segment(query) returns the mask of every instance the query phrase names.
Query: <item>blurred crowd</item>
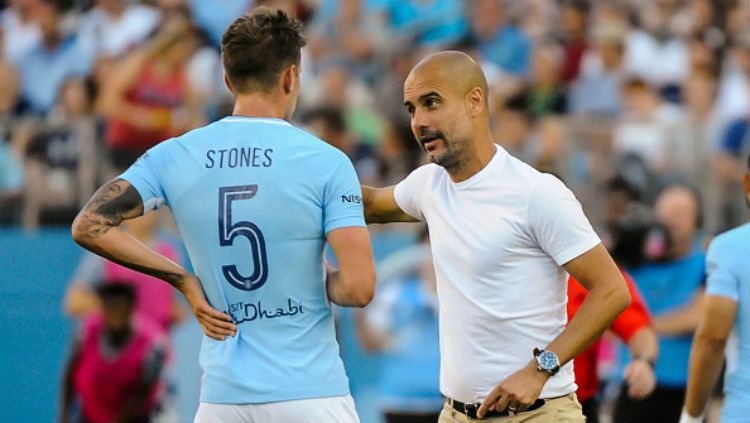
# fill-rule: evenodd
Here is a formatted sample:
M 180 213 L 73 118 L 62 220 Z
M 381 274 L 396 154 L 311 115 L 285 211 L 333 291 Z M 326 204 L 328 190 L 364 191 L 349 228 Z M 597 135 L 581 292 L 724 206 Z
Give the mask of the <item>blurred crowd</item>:
M 223 82 L 219 42 L 225 27 L 248 9 L 261 4 L 284 9 L 304 22 L 308 39 L 302 61 L 302 93 L 294 121 L 348 154 L 363 183 L 379 186 L 397 183 L 423 161 L 402 103 L 402 84 L 411 67 L 429 51 L 460 48 L 479 60 L 489 81 L 492 125 L 496 141 L 514 155 L 541 170 L 555 174 L 574 190 L 611 250 L 619 248 L 620 264 L 631 272 L 653 316 L 656 333 L 669 341 L 665 350 L 686 363 L 656 366 L 658 387 L 684 389 L 689 336 L 695 328 L 703 279 L 702 250 L 712 235 L 744 222 L 747 216 L 741 186 L 750 147 L 750 1 L 742 0 L 111 0 L 0 0 L 0 224 L 27 228 L 68 223 L 97 186 L 121 172 L 154 144 L 231 113 L 232 99 Z M 419 300 L 419 305 L 428 310 L 432 302 Z
M 546 0 L 222 0 L 220 8 L 201 0 L 9 0 L 0 13 L 0 169 L 1 222 L 30 228 L 67 221 L 100 182 L 118 173 L 154 144 L 231 113 L 231 98 L 224 87 L 218 45 L 223 30 L 235 18 L 258 3 L 283 8 L 305 22 L 309 42 L 303 57 L 303 94 L 295 120 L 350 155 L 364 183 L 393 184 L 421 162 L 402 104 L 402 83 L 411 66 L 432 49 L 462 49 L 480 60 L 491 85 L 492 117 L 496 140 L 512 153 L 539 168 L 556 174 L 577 192 L 592 220 L 602 223 L 606 217 L 603 196 L 612 177 L 620 174 L 649 204 L 663 185 L 676 180 L 688 182 L 701 193 L 709 234 L 731 227 L 743 220 L 743 204 L 736 194 L 744 165 L 740 158 L 750 152 L 748 139 L 750 51 L 750 2 L 739 0 L 606 0 L 597 2 Z

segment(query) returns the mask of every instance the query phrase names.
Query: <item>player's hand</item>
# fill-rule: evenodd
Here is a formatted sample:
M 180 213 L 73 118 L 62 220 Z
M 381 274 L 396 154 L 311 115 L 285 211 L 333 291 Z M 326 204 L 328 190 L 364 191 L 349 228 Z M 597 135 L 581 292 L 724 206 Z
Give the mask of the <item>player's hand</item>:
M 628 385 L 628 396 L 635 399 L 642 399 L 650 395 L 653 391 L 656 385 L 656 378 L 653 369 L 649 363 L 642 359 L 637 359 L 630 362 L 625 369 L 623 375 L 624 379 Z
M 538 370 L 536 361 L 534 360 L 525 367 L 509 376 L 497 386 L 492 391 L 481 405 L 477 412 L 477 417 L 483 418 L 488 411 L 496 411 L 501 412 L 507 408 L 516 413 L 523 412 L 537 400 L 545 383 L 549 377 L 547 373 Z
M 227 336 L 234 336 L 236 333 L 236 326 L 229 315 L 218 311 L 211 307 L 206 299 L 199 279 L 192 275 L 187 275 L 184 280 L 181 289 L 200 325 L 207 336 L 220 341 L 225 340 Z

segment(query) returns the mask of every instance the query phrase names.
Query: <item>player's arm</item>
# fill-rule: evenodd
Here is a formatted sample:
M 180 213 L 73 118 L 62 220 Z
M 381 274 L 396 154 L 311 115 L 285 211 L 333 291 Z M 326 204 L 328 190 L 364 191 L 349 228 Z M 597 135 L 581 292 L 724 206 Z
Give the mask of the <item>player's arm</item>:
M 689 417 L 695 417 L 696 421 L 703 421 L 696 416 L 702 416 L 710 395 L 718 379 L 722 366 L 726 343 L 735 322 L 738 306 L 738 302 L 730 298 L 718 295 L 707 295 L 704 312 L 693 341 L 689 364 L 689 373 L 685 404 L 685 412 L 690 416 L 683 416 L 682 422 L 690 422 Z
M 623 378 L 628 386 L 628 395 L 633 398 L 640 399 L 644 398 L 651 394 L 656 384 L 654 366 L 658 357 L 658 338 L 647 309 L 633 281 L 627 274 L 623 274 L 626 284 L 631 296 L 631 303 L 613 322 L 610 329 L 625 342 L 629 350 L 631 358 L 623 373 Z
M 363 197 L 365 220 L 368 223 L 411 222 L 417 222 L 418 220 L 401 210 L 396 201 L 394 193 L 395 186 L 382 188 L 378 188 L 362 185 L 361 188 Z
M 688 335 L 694 333 L 699 324 L 705 305 L 705 295 L 702 289 L 696 292 L 691 301 L 682 307 L 659 316 L 654 316 L 653 323 L 657 333 L 667 336 L 679 336 Z
M 206 335 L 219 340 L 234 334 L 236 329 L 229 316 L 213 309 L 206 300 L 199 280 L 179 265 L 151 249 L 131 235 L 118 227 L 125 220 L 134 218 L 143 214 L 144 206 L 139 193 L 129 182 L 123 179 L 115 179 L 106 184 L 98 190 L 84 207 L 73 222 L 72 231 L 73 239 L 81 246 L 103 257 L 129 268 L 161 279 L 171 284 L 184 295 L 202 326 Z
M 607 329 L 613 321 L 630 303 L 630 295 L 620 272 L 603 245 L 599 244 L 593 248 L 563 265 L 564 269 L 588 290 L 589 294 L 562 333 L 545 348 L 558 356 L 560 366 L 564 365 L 583 351 Z M 550 376 L 547 372 L 538 371 L 536 359 L 532 359 L 526 367 L 508 377 L 489 394 L 478 411 L 478 416 L 484 416 L 488 410 L 503 410 L 510 405 L 517 410 L 523 411 L 537 399 L 544 385 Z
M 327 239 L 339 265 L 339 270 L 329 269 L 326 282 L 329 299 L 334 303 L 341 306 L 358 307 L 364 307 L 373 299 L 376 279 L 372 249 L 369 234 L 365 227 L 343 227 L 330 231 L 327 235 Z

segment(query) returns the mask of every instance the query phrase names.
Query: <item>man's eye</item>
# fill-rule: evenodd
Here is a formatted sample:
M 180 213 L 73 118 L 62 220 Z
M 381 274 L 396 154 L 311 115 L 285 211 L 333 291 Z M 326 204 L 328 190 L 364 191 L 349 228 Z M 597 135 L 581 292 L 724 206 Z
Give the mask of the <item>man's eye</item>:
M 410 115 L 413 115 L 415 111 L 414 107 L 408 107 L 407 110 Z
M 438 105 L 438 101 L 434 99 L 429 99 L 428 101 L 427 99 L 426 105 L 427 107 L 432 109 L 436 107 Z

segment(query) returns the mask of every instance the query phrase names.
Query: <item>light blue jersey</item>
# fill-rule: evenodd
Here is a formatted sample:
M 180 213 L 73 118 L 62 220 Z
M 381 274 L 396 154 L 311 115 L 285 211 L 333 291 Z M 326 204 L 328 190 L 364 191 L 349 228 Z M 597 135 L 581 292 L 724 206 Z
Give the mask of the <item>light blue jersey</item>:
M 707 294 L 727 297 L 739 303 L 734 332 L 728 343 L 726 353 L 727 364 L 725 379 L 725 400 L 721 417 L 722 423 L 747 423 L 750 415 L 750 358 L 750 260 L 750 224 L 746 224 L 717 236 L 711 244 L 707 256 Z
M 237 325 L 237 335 L 220 342 L 204 336 L 200 356 L 203 374 L 201 402 L 233 404 L 260 403 L 346 395 L 350 391 L 335 336 L 334 324 L 324 282 L 323 252 L 327 233 L 341 227 L 365 227 L 360 187 L 352 165 L 346 155 L 323 141 L 279 119 L 252 118 L 232 116 L 162 143 L 151 149 L 121 176 L 138 190 L 147 211 L 165 202 L 173 213 L 195 270 L 213 307 L 230 314 Z

